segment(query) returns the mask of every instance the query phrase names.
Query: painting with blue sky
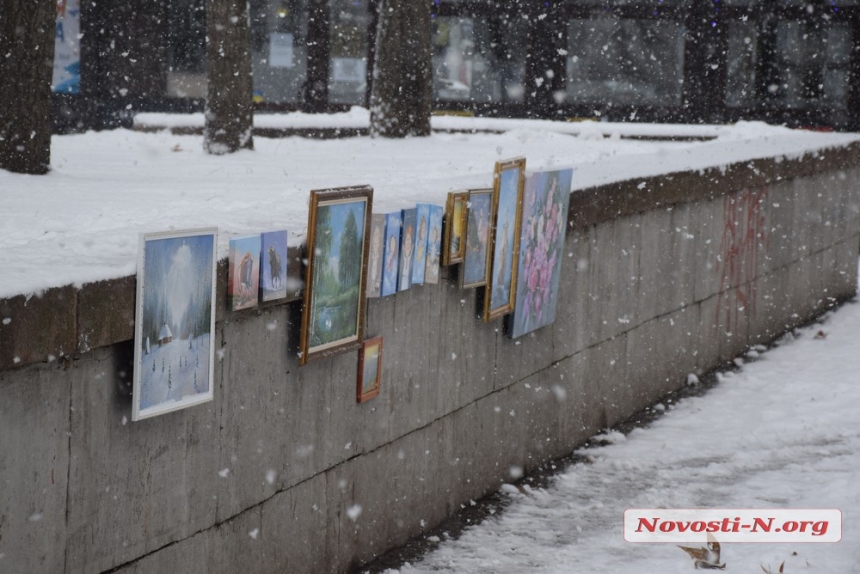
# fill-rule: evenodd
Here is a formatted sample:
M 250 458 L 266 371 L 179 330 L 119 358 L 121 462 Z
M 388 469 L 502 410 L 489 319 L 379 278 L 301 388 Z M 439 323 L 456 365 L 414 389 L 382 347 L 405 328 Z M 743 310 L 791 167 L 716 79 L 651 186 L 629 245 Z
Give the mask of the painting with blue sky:
M 440 275 L 440 264 L 442 244 L 442 220 L 444 209 L 438 205 L 431 205 L 429 208 L 429 217 L 427 251 L 425 273 L 425 282 L 429 284 L 438 284 Z
M 412 284 L 412 271 L 415 254 L 416 212 L 415 208 L 402 210 L 402 224 L 400 258 L 398 291 L 408 290 Z
M 491 190 L 471 190 L 467 204 L 466 244 L 464 259 L 461 271 L 461 284 L 463 288 L 476 287 L 484 285 L 486 280 L 488 252 L 489 230 L 491 223 Z
M 412 263 L 412 272 L 411 283 L 414 285 L 419 285 L 424 283 L 426 263 L 430 209 L 430 205 L 425 203 L 420 203 L 416 205 L 416 227 L 414 255 Z
M 308 326 L 308 343 L 310 348 L 324 348 L 357 337 L 359 332 L 359 301 L 363 276 L 363 262 L 365 226 L 365 217 L 368 204 L 366 199 L 321 202 L 318 207 L 314 242 L 313 275 L 311 288 L 310 319 Z
M 512 312 L 514 305 L 513 295 L 517 261 L 517 253 L 519 233 L 519 217 L 523 190 L 522 185 L 525 160 L 514 160 L 497 164 L 497 179 L 494 191 L 494 224 L 492 230 L 490 273 L 488 279 L 488 301 L 485 307 L 485 320 Z
M 382 272 L 382 279 L 381 296 L 387 296 L 397 293 L 400 252 L 400 243 L 402 224 L 402 216 L 400 211 L 385 214 L 384 257 L 384 264 Z

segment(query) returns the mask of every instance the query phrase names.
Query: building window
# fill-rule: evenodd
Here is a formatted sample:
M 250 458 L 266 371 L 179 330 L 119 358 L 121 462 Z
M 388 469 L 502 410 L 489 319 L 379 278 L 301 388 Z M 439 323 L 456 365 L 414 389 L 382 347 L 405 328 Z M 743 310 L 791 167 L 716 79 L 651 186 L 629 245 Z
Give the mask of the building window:
M 484 103 L 499 103 L 522 102 L 524 94 L 525 63 L 527 23 L 524 19 L 500 13 L 484 17 L 435 16 L 433 20 L 432 59 L 434 81 L 433 86 L 434 98 L 438 101 Z
M 168 63 L 166 92 L 168 97 L 202 99 L 206 97 L 206 31 L 205 0 L 175 0 L 169 3 L 168 50 Z
M 251 0 L 251 48 L 254 85 L 254 101 L 261 103 L 296 103 L 301 100 L 303 87 L 307 73 L 307 52 L 306 47 L 307 25 L 307 0 Z
M 680 105 L 683 86 L 685 26 L 673 21 L 600 17 L 591 19 L 572 19 L 569 24 L 567 64 L 567 101 L 578 103 L 598 103 L 602 105 L 637 105 L 676 106 Z
M 371 19 L 367 0 L 330 0 L 330 58 L 328 91 L 330 103 L 361 105 L 365 105 L 367 86 L 368 36 Z

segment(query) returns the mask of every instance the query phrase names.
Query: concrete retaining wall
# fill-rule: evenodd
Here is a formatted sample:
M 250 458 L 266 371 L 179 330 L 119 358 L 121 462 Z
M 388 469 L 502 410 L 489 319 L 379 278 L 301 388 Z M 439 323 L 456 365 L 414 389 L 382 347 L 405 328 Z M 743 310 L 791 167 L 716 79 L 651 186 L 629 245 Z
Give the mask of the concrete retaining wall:
M 566 454 L 585 439 L 683 385 L 688 373 L 707 371 L 756 343 L 767 340 L 855 293 L 860 222 L 860 150 L 855 146 L 787 161 L 764 160 L 722 169 L 639 180 L 574 193 L 556 324 L 514 342 L 503 335 L 501 321 L 485 324 L 474 318 L 476 291 L 460 291 L 451 280 L 369 302 L 367 334 L 385 336 L 383 383 L 379 397 L 363 405 L 355 402 L 356 355 L 352 353 L 298 368 L 288 335 L 301 314 L 298 301 L 231 315 L 223 307 L 225 270 L 220 269 L 215 402 L 132 424 L 131 420 L 133 278 L 52 290 L 40 298 L 0 300 L 0 316 L 13 319 L 0 327 L 0 572 L 339 572 L 364 562 L 432 526 L 463 503 L 499 487 L 514 465 L 530 470 L 543 461 Z

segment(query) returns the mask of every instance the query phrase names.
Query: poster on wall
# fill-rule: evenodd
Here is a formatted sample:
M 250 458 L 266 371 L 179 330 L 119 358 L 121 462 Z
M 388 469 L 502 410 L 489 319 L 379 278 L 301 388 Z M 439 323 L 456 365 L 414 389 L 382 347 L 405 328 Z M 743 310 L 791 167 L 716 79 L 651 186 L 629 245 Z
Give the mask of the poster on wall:
M 135 331 L 135 352 L 132 420 L 137 421 L 213 400 L 213 379 L 215 312 L 216 245 L 217 229 L 209 228 L 182 231 L 146 234 L 142 236 L 138 264 Z
M 494 188 L 492 198 L 490 240 L 488 269 L 484 313 L 485 322 L 512 312 L 515 304 L 515 289 L 517 277 L 518 254 L 520 230 L 520 216 L 522 204 L 525 164 L 525 158 L 496 163 Z
M 270 33 L 269 38 L 269 56 L 268 63 L 270 67 L 281 68 L 294 68 L 293 39 L 293 34 L 289 33 Z
M 53 92 L 61 93 L 77 94 L 80 90 L 80 0 L 57 0 L 56 5 L 57 9 L 55 33 L 55 46 L 53 66 L 52 85 Z
M 299 364 L 303 365 L 310 361 L 358 348 L 363 340 L 366 299 L 366 279 L 373 190 L 368 186 L 324 190 L 311 191 L 307 246 L 307 260 L 299 355 Z
M 349 82 L 362 83 L 366 81 L 366 60 L 362 58 L 339 58 L 335 57 L 331 59 L 332 73 L 332 80 L 335 82 Z
M 526 178 L 522 213 L 515 311 L 509 318 L 507 332 L 510 337 L 515 338 L 552 323 L 555 319 L 561 269 L 567 225 L 567 218 L 572 177 L 572 169 L 533 173 Z

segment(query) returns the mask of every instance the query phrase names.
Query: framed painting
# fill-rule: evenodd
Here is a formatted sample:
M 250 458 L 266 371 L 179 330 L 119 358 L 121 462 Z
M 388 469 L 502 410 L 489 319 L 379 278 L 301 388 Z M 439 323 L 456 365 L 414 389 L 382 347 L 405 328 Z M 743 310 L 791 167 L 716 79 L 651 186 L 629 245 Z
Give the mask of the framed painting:
M 466 227 L 467 204 L 469 197 L 469 191 L 450 192 L 447 199 L 444 218 L 443 232 L 442 263 L 446 266 L 462 262 L 465 255 L 465 247 L 464 232 Z
M 375 397 L 379 394 L 381 378 L 383 337 L 379 336 L 373 338 L 366 340 L 359 351 L 357 390 L 357 402 L 361 403 L 369 400 Z
M 385 222 L 384 245 L 384 263 L 382 271 L 382 277 L 381 296 L 387 296 L 395 294 L 398 289 L 400 246 L 402 223 L 402 215 L 400 211 L 384 214 Z
M 438 284 L 440 276 L 440 268 L 443 208 L 437 205 L 430 205 L 429 213 L 429 217 L 426 264 L 425 271 L 425 282 L 428 284 Z
M 519 242 L 525 166 L 525 157 L 496 163 L 492 199 L 489 253 L 486 293 L 484 299 L 484 322 L 513 312 L 515 303 Z
M 412 272 L 411 281 L 412 285 L 422 285 L 425 281 L 426 261 L 428 238 L 428 231 L 430 212 L 430 204 L 420 203 L 416 205 L 416 229 L 414 255 L 412 262 Z
M 261 234 L 260 291 L 260 300 L 265 302 L 287 298 L 287 273 L 288 261 L 287 257 L 288 243 L 288 234 L 286 230 L 267 232 Z
M 490 216 L 492 189 L 469 190 L 467 206 L 467 223 L 464 231 L 465 239 L 464 258 L 460 274 L 461 288 L 471 288 L 486 285 L 489 233 L 491 221 Z
M 312 360 L 330 356 L 358 348 L 362 343 L 366 304 L 365 292 L 373 190 L 368 186 L 311 191 L 307 243 L 304 300 L 299 348 L 299 364 L 303 365 Z
M 368 298 L 377 298 L 381 296 L 383 264 L 384 260 L 384 248 L 385 218 L 385 214 L 373 214 L 371 220 L 370 242 L 366 290 Z
M 261 235 L 247 237 L 231 238 L 229 242 L 228 273 L 228 298 L 230 310 L 235 311 L 254 307 L 258 305 L 261 243 Z
M 213 393 L 217 228 L 142 234 L 137 277 L 132 421 L 137 421 L 211 401 Z
M 572 179 L 572 169 L 532 173 L 526 178 L 522 212 L 522 218 L 516 291 L 516 304 L 513 314 L 508 317 L 507 333 L 513 339 L 552 323 L 555 318 L 562 261 L 564 257 L 564 243 L 566 234 L 568 209 Z
M 403 291 L 409 289 L 412 283 L 412 271 L 415 252 L 416 212 L 416 208 L 402 210 L 402 226 L 400 246 L 399 278 L 398 285 L 398 291 Z

